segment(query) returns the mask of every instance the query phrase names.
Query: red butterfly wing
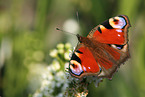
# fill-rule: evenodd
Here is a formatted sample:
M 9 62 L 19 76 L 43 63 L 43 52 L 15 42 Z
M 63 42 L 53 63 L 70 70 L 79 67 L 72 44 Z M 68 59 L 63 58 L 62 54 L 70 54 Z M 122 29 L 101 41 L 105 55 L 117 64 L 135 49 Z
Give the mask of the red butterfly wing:
M 127 41 L 127 30 L 129 26 L 130 28 L 130 23 L 127 16 L 121 15 L 119 16 L 118 16 L 111 18 L 108 20 L 107 20 L 93 29 L 89 34 L 87 37 L 89 38 L 93 38 L 97 41 L 102 42 L 100 43 L 112 44 L 116 44 L 121 45 L 126 43 Z
M 90 50 L 88 50 L 90 49 L 82 44 L 79 44 L 76 51 L 74 51 L 74 54 L 73 52 L 71 60 L 70 62 L 69 71 L 73 76 L 81 78 L 82 76 L 87 75 L 92 75 L 92 74 L 94 75 L 99 74 L 100 70 L 99 66 Z

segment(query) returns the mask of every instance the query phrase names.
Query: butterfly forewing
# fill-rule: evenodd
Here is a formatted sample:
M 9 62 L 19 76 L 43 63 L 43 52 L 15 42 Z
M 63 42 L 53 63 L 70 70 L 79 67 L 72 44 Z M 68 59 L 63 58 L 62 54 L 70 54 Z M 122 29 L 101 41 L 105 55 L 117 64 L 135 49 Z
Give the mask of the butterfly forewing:
M 107 20 L 101 24 L 97 26 L 93 29 L 92 30 L 87 37 L 89 38 L 93 38 L 97 41 L 102 42 L 100 43 L 113 44 L 120 44 L 118 45 L 126 44 L 127 40 L 128 42 L 127 35 L 127 30 L 129 26 L 130 28 L 130 23 L 128 17 L 124 15 L 119 15 L 121 16 L 118 16 L 111 18 L 108 20 Z

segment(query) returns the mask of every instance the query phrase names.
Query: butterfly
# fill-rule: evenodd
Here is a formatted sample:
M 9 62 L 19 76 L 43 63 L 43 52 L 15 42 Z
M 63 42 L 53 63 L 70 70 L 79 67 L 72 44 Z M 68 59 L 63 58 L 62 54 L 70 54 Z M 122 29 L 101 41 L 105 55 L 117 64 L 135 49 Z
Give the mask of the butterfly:
M 124 63 L 130 56 L 129 52 L 128 37 L 128 28 L 131 26 L 129 20 L 127 16 L 123 15 L 120 15 L 113 17 L 105 21 L 101 24 L 97 26 L 89 32 L 88 36 L 86 37 L 80 36 L 78 33 L 77 36 L 79 42 L 73 53 L 71 58 L 69 62 L 69 67 L 68 69 L 70 74 L 74 77 L 78 78 L 82 78 L 85 76 L 97 76 L 97 78 L 106 78 L 111 79 L 113 74 L 115 73 L 122 63 Z

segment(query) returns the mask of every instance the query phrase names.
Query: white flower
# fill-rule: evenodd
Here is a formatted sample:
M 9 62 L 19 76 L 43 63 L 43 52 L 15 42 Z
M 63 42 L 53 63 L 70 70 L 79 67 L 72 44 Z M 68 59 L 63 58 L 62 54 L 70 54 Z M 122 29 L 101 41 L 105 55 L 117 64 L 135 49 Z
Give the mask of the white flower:
M 42 86 L 46 86 L 47 85 L 51 83 L 47 80 L 43 80 L 42 82 Z
M 65 63 L 65 70 L 68 71 L 69 66 L 69 62 Z
M 56 71 L 60 69 L 60 65 L 58 61 L 54 60 L 52 63 L 52 68 L 53 66 L 54 71 Z
M 58 53 L 63 54 L 64 53 L 64 49 L 58 49 Z
M 70 43 L 66 43 L 65 46 L 66 49 L 70 49 L 71 48 L 71 44 Z
M 67 51 L 65 54 L 64 52 L 64 57 L 66 60 L 70 60 L 69 53 Z
M 64 97 L 62 93 L 60 93 L 55 97 Z
M 55 48 L 54 50 L 51 51 L 49 55 L 52 57 L 56 57 L 58 52 Z
M 64 77 L 64 72 L 62 71 L 58 71 L 60 72 L 57 72 L 56 76 L 60 77 Z
M 64 44 L 61 43 L 57 45 L 57 48 L 60 49 L 64 49 Z

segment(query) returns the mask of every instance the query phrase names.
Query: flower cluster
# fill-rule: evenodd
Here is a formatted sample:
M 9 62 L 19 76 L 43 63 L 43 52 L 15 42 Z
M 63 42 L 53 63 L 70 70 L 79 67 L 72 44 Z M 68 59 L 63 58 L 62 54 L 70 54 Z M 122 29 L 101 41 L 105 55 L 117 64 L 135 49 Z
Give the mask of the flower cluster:
M 46 70 L 43 72 L 42 77 L 43 80 L 42 80 L 40 89 L 36 91 L 33 95 L 33 97 L 55 97 L 53 96 L 58 97 L 63 97 L 64 93 L 66 89 L 67 86 L 68 88 L 68 84 L 67 80 L 68 81 L 65 75 L 64 68 L 65 64 L 68 64 L 69 58 L 69 50 L 71 49 L 71 45 L 69 43 L 63 44 L 62 43 L 57 45 L 57 49 L 55 49 L 51 50 L 50 55 L 53 59 L 54 58 L 52 62 L 49 66 L 47 66 Z

